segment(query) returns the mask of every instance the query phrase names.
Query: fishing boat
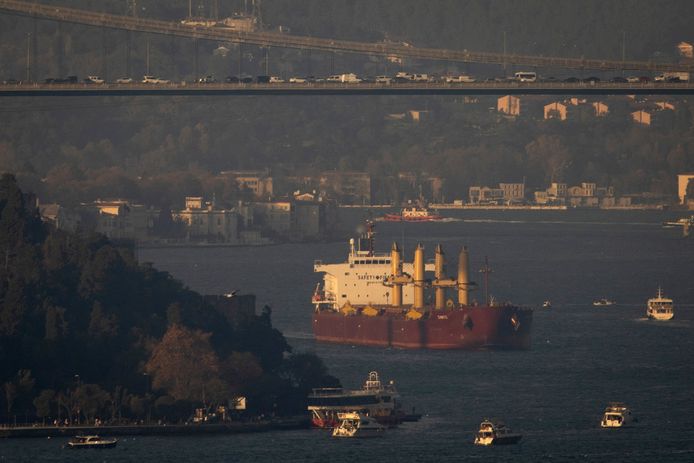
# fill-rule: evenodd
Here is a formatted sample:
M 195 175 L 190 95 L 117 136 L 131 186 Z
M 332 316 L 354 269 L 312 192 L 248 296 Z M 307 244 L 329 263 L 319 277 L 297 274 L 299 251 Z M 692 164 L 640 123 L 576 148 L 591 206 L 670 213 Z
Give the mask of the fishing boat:
M 599 307 L 603 307 L 612 306 L 616 304 L 616 302 L 605 298 L 601 298 L 603 299 L 594 300 L 592 304 L 594 306 Z
M 480 425 L 480 429 L 476 435 L 474 443 L 477 445 L 482 445 L 486 446 L 491 445 L 504 445 L 515 444 L 521 440 L 522 436 L 521 434 L 512 432 L 503 422 L 496 420 L 484 420 Z
M 669 298 L 663 297 L 662 290 L 659 286 L 657 297 L 648 299 L 647 304 L 647 309 L 646 313 L 648 318 L 653 320 L 666 321 L 672 319 L 674 316 L 673 300 Z
M 69 441 L 66 446 L 71 449 L 84 449 L 88 448 L 97 449 L 108 448 L 112 448 L 116 446 L 118 441 L 117 439 L 108 439 L 102 438 L 97 435 L 90 435 L 86 436 L 77 436 Z
M 355 412 L 339 413 L 340 422 L 339 426 L 335 427 L 332 432 L 332 437 L 349 438 L 365 438 L 380 437 L 384 435 L 386 428 L 373 419 L 360 413 Z

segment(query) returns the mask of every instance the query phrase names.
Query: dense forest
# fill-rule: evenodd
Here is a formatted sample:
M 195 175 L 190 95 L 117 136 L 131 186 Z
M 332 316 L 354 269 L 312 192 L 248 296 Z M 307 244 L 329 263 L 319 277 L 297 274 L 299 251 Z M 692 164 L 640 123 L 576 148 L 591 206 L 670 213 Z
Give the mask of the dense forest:
M 5 262 L 0 267 L 0 379 L 3 422 L 43 419 L 95 420 L 112 421 L 150 418 L 168 420 L 188 419 L 194 407 L 221 405 L 238 396 L 248 396 L 248 405 L 254 413 L 294 413 L 304 411 L 306 394 L 313 387 L 338 384 L 314 354 L 294 354 L 282 334 L 272 327 L 269 307 L 260 314 L 234 323 L 168 274 L 136 262 L 130 249 L 119 247 L 96 235 L 82 236 L 61 232 L 42 223 L 30 196 L 24 195 L 11 174 L 0 177 L 0 248 Z
M 527 180 L 528 189 L 545 188 L 550 180 L 574 183 L 589 181 L 614 186 L 618 194 L 645 192 L 673 195 L 676 173 L 694 170 L 694 122 L 691 101 L 670 98 L 676 107 L 650 127 L 639 127 L 630 120 L 630 111 L 653 108 L 657 99 L 634 101 L 623 98 L 606 98 L 611 114 L 605 118 L 592 117 L 588 110 L 577 111 L 565 122 L 543 121 L 542 105 L 557 99 L 533 97 L 521 99 L 521 116 L 514 120 L 497 115 L 495 98 L 411 97 L 321 97 L 131 98 L 82 98 L 6 99 L 0 111 L 0 171 L 14 172 L 23 188 L 36 193 L 43 202 L 79 203 L 114 196 L 163 207 L 181 207 L 184 195 L 211 194 L 231 205 L 242 193 L 214 177 L 221 170 L 270 168 L 279 185 L 285 176 L 331 170 L 361 170 L 381 180 L 404 170 L 446 178 L 445 199 L 466 198 L 468 186 Z M 677 42 L 691 38 L 692 10 L 688 1 L 589 0 L 578 2 L 566 0 L 499 1 L 321 0 L 264 0 L 261 6 L 262 24 L 271 29 L 286 25 L 292 33 L 372 41 L 392 40 L 427 46 L 501 52 L 505 34 L 508 53 L 599 57 L 675 61 Z M 50 76 L 101 74 L 111 80 L 124 75 L 128 66 L 136 79 L 145 72 L 145 54 L 150 43 L 151 72 L 170 79 L 193 80 L 194 44 L 183 39 L 133 33 L 131 60 L 126 64 L 127 33 L 0 14 L 0 55 L 3 77 L 25 77 L 27 50 L 30 57 L 29 75 L 38 80 Z M 442 73 L 463 71 L 482 78 L 514 72 L 488 66 L 412 61 L 395 64 L 382 59 L 273 49 L 268 52 L 270 73 L 286 76 L 353 71 L 369 75 L 401 70 Z M 263 74 L 266 52 L 256 47 L 214 43 L 199 43 L 199 75 Z M 187 16 L 188 1 L 138 0 L 137 15 L 174 20 Z M 44 0 L 51 3 L 126 14 L 127 1 Z M 431 117 L 419 124 L 389 116 L 413 110 L 428 110 Z M 221 17 L 243 9 L 245 1 L 218 1 Z M 376 193 L 376 202 L 401 201 L 403 193 L 383 188 Z M 543 75 L 586 77 L 590 73 L 543 69 Z M 210 15 L 211 1 L 193 2 L 197 13 Z

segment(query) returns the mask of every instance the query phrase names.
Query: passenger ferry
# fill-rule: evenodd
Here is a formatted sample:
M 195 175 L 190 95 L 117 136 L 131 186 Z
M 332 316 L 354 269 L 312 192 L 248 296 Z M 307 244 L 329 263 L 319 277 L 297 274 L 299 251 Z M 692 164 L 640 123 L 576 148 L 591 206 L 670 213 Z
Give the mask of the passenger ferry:
M 355 412 L 339 413 L 340 424 L 332 430 L 332 437 L 353 438 L 363 438 L 380 437 L 384 435 L 386 428 L 373 419 L 360 413 Z
M 341 388 L 322 388 L 314 389 L 308 397 L 308 409 L 311 413 L 313 426 L 321 428 L 332 428 L 340 424 L 340 414 L 354 411 L 370 417 L 383 424 L 390 425 L 398 424 L 404 420 L 405 414 L 401 411 L 400 396 L 392 380 L 386 384 L 382 384 L 376 371 L 371 371 L 362 389 L 356 390 L 348 390 Z
M 480 425 L 480 429 L 476 435 L 474 443 L 477 445 L 482 445 L 486 446 L 491 445 L 502 445 L 515 444 L 521 440 L 522 436 L 521 434 L 512 432 L 503 422 L 496 420 L 484 420 Z
M 658 292 L 657 297 L 648 299 L 646 315 L 650 319 L 664 321 L 672 319 L 674 316 L 673 300 L 669 298 L 665 298 L 662 293 L 662 289 L 658 286 Z
M 629 426 L 632 422 L 636 421 L 628 407 L 624 403 L 614 402 L 608 405 L 605 410 L 600 424 L 602 428 L 617 428 Z
M 434 213 L 424 207 L 412 207 L 408 208 L 403 208 L 399 214 L 385 214 L 383 220 L 391 222 L 430 222 L 443 221 L 446 219 L 442 216 Z

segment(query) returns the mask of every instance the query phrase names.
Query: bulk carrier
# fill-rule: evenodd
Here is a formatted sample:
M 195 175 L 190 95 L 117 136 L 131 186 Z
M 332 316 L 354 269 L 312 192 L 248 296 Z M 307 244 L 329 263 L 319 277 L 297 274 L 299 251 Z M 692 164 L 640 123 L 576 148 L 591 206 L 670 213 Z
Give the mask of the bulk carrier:
M 398 244 L 394 242 L 390 253 L 374 253 L 374 231 L 371 222 L 358 240 L 350 239 L 348 261 L 336 264 L 326 264 L 321 261 L 314 262 L 314 272 L 324 273 L 323 284 L 318 283 L 313 295 L 314 312 L 312 321 L 315 338 L 320 342 L 386 347 L 477 350 L 484 349 L 529 349 L 531 341 L 532 309 L 497 303 L 488 297 L 485 283 L 485 301 L 481 304 L 469 299 L 470 293 L 477 285 L 469 279 L 469 258 L 467 248 L 463 247 L 458 256 L 457 279 L 445 275 L 445 256 L 441 246 L 436 246 L 435 263 L 425 263 L 423 245 L 417 244 L 413 263 L 404 263 Z M 434 305 L 425 304 L 425 290 L 434 291 Z M 457 292 L 457 301 L 446 297 L 446 291 Z M 481 271 L 487 277 L 490 271 L 486 265 Z M 426 272 L 433 272 L 434 279 L 426 279 Z

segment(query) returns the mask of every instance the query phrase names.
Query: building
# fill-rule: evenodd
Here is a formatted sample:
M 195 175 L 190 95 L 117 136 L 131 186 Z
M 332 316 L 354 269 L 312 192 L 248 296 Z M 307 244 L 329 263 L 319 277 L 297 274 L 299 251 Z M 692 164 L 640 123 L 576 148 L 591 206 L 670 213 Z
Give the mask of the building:
M 608 115 L 609 113 L 609 107 L 605 103 L 599 102 L 594 102 L 593 101 L 592 106 L 595 112 L 595 116 L 598 117 L 604 117 Z
M 98 200 L 93 203 L 88 205 L 84 205 L 88 212 L 94 215 L 95 221 L 94 228 L 96 232 L 104 235 L 113 240 L 133 240 L 144 241 L 149 238 L 154 225 L 154 220 L 158 215 L 158 211 L 141 205 L 133 204 L 125 200 L 120 200 L 106 201 Z
M 172 211 L 172 215 L 175 220 L 180 220 L 186 224 L 187 236 L 189 240 L 198 241 L 218 242 L 238 244 L 238 216 L 235 210 L 231 209 L 217 209 L 214 202 L 204 202 L 202 197 L 186 197 L 185 202 L 185 209 L 178 211 Z
M 258 202 L 253 204 L 254 216 L 254 222 L 261 225 L 275 233 L 288 237 L 294 229 L 294 210 L 293 203 L 289 201 L 276 201 L 272 202 Z
M 567 119 L 567 106 L 559 102 L 554 102 L 544 106 L 544 119 L 547 120 L 555 118 L 563 121 Z
M 65 230 L 71 232 L 76 232 L 81 224 L 81 219 L 79 215 L 72 210 L 70 210 L 56 203 L 51 203 L 47 204 L 39 204 L 39 211 L 42 221 L 53 224 L 58 229 Z
M 678 174 L 678 195 L 680 204 L 682 205 L 686 204 L 687 200 L 694 200 L 693 198 L 687 196 L 687 189 L 690 181 L 694 182 L 694 171 L 689 173 Z
M 631 113 L 632 120 L 637 123 L 646 126 L 650 126 L 652 122 L 652 116 L 650 112 L 644 110 L 640 110 Z
M 562 199 L 567 197 L 567 184 L 565 183 L 552 182 L 547 190 L 547 194 L 550 199 Z
M 373 184 L 370 174 L 363 172 L 346 172 L 330 171 L 321 173 L 319 181 L 320 196 L 327 197 L 333 197 L 344 204 L 349 204 L 368 205 L 372 204 L 373 195 L 372 194 Z
M 234 178 L 240 190 L 246 189 L 251 191 L 254 197 L 254 198 L 267 200 L 273 198 L 273 179 L 269 176 L 269 172 L 266 170 L 262 170 L 252 171 L 224 171 L 220 173 L 223 176 Z
M 500 183 L 499 187 L 503 192 L 503 199 L 508 203 L 512 203 L 523 202 L 525 199 L 525 183 Z
M 504 190 L 500 188 L 495 188 L 476 186 L 469 187 L 469 194 L 470 204 L 488 205 L 501 204 L 504 202 Z
M 504 114 L 511 116 L 520 116 L 520 98 L 511 95 L 507 95 L 502 97 L 498 98 L 497 103 L 497 111 Z

